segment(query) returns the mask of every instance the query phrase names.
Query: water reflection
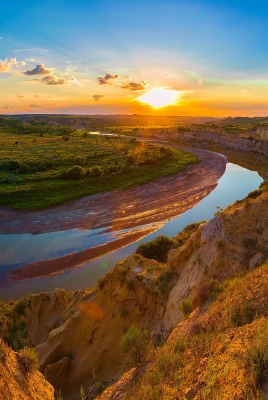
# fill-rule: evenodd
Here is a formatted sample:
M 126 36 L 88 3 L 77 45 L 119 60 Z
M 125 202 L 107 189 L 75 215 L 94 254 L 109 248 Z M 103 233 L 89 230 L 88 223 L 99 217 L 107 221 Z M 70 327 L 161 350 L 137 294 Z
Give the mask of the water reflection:
M 48 278 L 40 278 L 22 282 L 0 288 L 0 297 L 4 299 L 13 298 L 18 298 L 27 293 L 35 293 L 43 291 L 50 291 L 57 287 L 62 287 L 68 289 L 80 289 L 89 287 L 95 284 L 97 280 L 113 267 L 115 263 L 123 259 L 134 252 L 138 244 L 150 240 L 160 234 L 172 236 L 176 234 L 189 224 L 195 222 L 212 218 L 216 210 L 216 205 L 224 208 L 235 201 L 243 198 L 250 192 L 258 188 L 262 180 L 258 173 L 229 162 L 225 173 L 218 182 L 218 186 L 206 197 L 195 206 L 178 217 L 173 218 L 171 221 L 166 221 L 163 227 L 137 242 L 87 263 L 79 268 L 70 270 L 60 275 Z M 101 229 L 100 232 L 92 232 L 92 237 L 84 236 L 85 232 L 80 232 L 76 243 L 73 243 L 74 247 L 79 246 L 87 245 L 87 240 L 94 237 L 96 241 L 103 239 L 100 235 L 106 235 Z M 13 253 L 13 262 L 19 261 L 21 255 L 19 249 L 25 249 L 26 238 L 14 248 L 6 251 L 6 259 Z M 57 238 L 58 254 L 62 251 L 65 242 L 69 240 L 73 241 L 74 230 L 70 231 L 63 231 L 63 237 Z M 31 245 L 40 260 L 40 253 L 37 252 L 48 248 L 52 245 L 42 239 L 36 249 Z M 49 235 L 53 235 L 53 233 L 40 235 L 40 236 Z M 15 235 L 2 235 L 5 236 L 17 236 Z

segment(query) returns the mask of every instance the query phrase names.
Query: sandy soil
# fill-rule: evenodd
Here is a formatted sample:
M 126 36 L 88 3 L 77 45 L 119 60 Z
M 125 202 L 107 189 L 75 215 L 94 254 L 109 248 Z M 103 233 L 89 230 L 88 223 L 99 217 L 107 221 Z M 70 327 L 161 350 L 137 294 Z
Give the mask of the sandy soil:
M 98 257 L 123 247 L 138 240 L 154 231 L 158 227 L 154 226 L 154 228 L 140 229 L 127 233 L 122 237 L 115 240 L 96 247 L 93 247 L 79 252 L 68 254 L 64 256 L 52 259 L 27 264 L 10 272 L 10 277 L 12 282 L 15 282 L 31 278 L 37 278 L 56 275 L 61 273 L 69 269 L 79 267 L 85 263 L 90 261 Z
M 196 154 L 199 158 L 200 162 L 187 168 L 183 173 L 173 176 L 162 178 L 156 181 L 126 190 L 117 190 L 84 198 L 70 204 L 48 209 L 43 211 L 20 212 L 0 209 L 0 218 L 1 222 L 0 229 L 0 234 L 23 233 L 30 233 L 34 234 L 71 229 L 94 229 L 105 227 L 112 232 L 122 229 L 137 227 L 145 224 L 161 222 L 179 215 L 194 206 L 217 186 L 218 179 L 223 175 L 226 165 L 225 157 L 209 151 L 191 148 L 183 148 Z M 58 259 L 32 263 L 12 271 L 11 279 L 20 280 L 57 273 L 76 266 L 131 243 L 146 235 L 143 231 L 128 232 L 124 237 L 98 247 L 65 256 Z

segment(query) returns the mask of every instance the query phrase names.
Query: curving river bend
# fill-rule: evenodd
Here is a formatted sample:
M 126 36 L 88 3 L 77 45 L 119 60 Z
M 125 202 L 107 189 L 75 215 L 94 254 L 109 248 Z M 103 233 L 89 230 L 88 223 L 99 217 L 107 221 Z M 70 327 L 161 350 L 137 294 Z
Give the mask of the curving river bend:
M 258 173 L 232 163 L 227 163 L 225 172 L 221 171 L 219 181 L 213 186 L 204 187 L 200 192 L 189 193 L 189 202 L 187 206 L 187 197 L 185 206 L 177 209 L 173 207 L 171 214 L 165 212 L 165 208 L 153 216 L 155 220 L 148 220 L 146 212 L 138 217 L 133 224 L 122 225 L 122 221 L 113 229 L 108 225 L 95 223 L 90 230 L 82 226 L 75 229 L 69 221 L 63 229 L 51 231 L 51 223 L 47 229 L 43 229 L 42 233 L 32 232 L 23 232 L 23 224 L 13 227 L 18 233 L 0 233 L 0 298 L 7 300 L 11 298 L 18 298 L 27 293 L 36 293 L 44 291 L 50 291 L 57 287 L 73 290 L 87 288 L 94 285 L 96 281 L 112 268 L 115 263 L 132 254 L 140 243 L 150 240 L 161 234 L 172 236 L 178 233 L 186 226 L 191 223 L 212 218 L 217 206 L 224 208 L 235 201 L 243 198 L 250 192 L 258 188 L 262 180 Z M 62 272 L 59 267 L 56 275 L 20 280 L 10 280 L 10 274 L 25 264 L 33 265 L 38 260 L 37 267 L 40 267 L 40 261 L 46 263 L 48 259 L 58 258 L 62 262 L 66 262 L 64 257 L 70 253 L 82 254 L 93 248 L 100 248 L 104 243 L 107 247 L 106 254 L 87 262 L 82 258 L 77 264 L 77 268 L 66 269 L 66 265 L 62 267 Z M 112 251 L 114 239 L 119 240 L 119 249 Z M 176 197 L 174 191 L 168 199 L 176 205 Z M 126 234 L 130 236 L 128 241 L 122 239 L 122 247 L 120 243 L 120 238 L 125 238 Z M 173 177 L 169 177 L 165 182 L 172 184 Z M 184 176 L 188 182 L 190 174 Z M 215 153 L 210 153 L 212 159 Z M 192 197 L 196 200 L 191 203 Z

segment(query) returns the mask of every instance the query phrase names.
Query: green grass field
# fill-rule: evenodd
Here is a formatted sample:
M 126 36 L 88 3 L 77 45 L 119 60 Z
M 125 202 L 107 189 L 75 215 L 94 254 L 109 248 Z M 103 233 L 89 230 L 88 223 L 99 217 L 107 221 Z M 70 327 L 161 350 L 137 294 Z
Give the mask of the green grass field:
M 7 133 L 3 128 L 0 132 L 0 206 L 21 210 L 41 209 L 65 203 L 89 195 L 119 188 L 126 188 L 148 182 L 157 178 L 181 172 L 189 165 L 198 161 L 195 155 L 181 151 L 147 143 L 143 143 L 133 139 L 89 135 L 81 131 L 76 131 L 68 135 L 56 133 L 44 134 L 29 133 L 27 134 Z

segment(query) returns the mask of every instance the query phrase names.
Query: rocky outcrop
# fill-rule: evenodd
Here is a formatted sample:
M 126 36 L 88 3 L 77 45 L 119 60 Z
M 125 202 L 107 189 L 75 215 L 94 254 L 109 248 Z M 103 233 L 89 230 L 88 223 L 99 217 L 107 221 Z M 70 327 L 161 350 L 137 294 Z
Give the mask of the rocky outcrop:
M 46 341 L 50 331 L 56 328 L 62 324 L 63 320 L 64 311 L 68 303 L 65 290 L 60 289 L 56 289 L 51 293 L 43 293 L 36 295 L 30 296 L 30 307 L 31 311 L 28 315 L 27 326 L 31 345 L 35 346 Z
M 64 309 L 65 297 L 63 291 L 57 291 L 49 295 L 41 294 L 34 297 L 33 302 L 34 306 L 29 316 L 29 320 L 33 321 L 30 326 L 29 333 L 31 342 L 37 344 L 36 349 L 39 355 L 41 370 L 49 381 L 57 388 L 61 389 L 63 394 L 67 394 L 69 399 L 79 399 L 80 386 L 88 386 L 96 381 L 101 382 L 109 381 L 119 376 L 124 370 L 126 366 L 126 357 L 120 351 L 119 344 L 122 334 L 133 324 L 145 329 L 154 325 L 160 320 L 163 312 L 159 295 L 152 291 L 149 286 L 143 278 L 143 266 L 138 267 L 135 260 L 131 259 L 120 264 L 105 278 L 105 282 L 101 284 L 102 289 L 85 292 L 74 298 Z M 53 304 L 58 308 L 49 314 Z
M 234 151 L 253 152 L 261 153 L 267 155 L 268 155 L 268 141 L 251 137 L 240 137 L 233 135 L 220 134 L 209 132 L 198 132 L 192 131 L 190 132 L 186 132 L 180 135 L 179 136 L 180 140 L 185 140 L 192 144 L 194 143 L 197 146 L 201 145 L 201 147 L 208 145 L 212 143 L 215 145 L 221 146 Z
M 268 141 L 268 128 L 266 127 L 262 127 L 258 129 L 257 128 L 256 134 L 258 139 L 263 140 Z
M 19 354 L 14 352 L 0 340 L 0 399 L 7 400 L 13 400 L 17 399 L 22 400 L 54 400 L 54 388 L 48 383 L 44 377 L 39 371 L 27 372 L 24 369 L 21 363 Z
M 267 371 L 268 358 L 267 354 L 268 346 L 268 332 L 267 328 L 268 318 L 267 308 L 268 290 L 268 262 L 263 265 L 239 277 L 229 280 L 221 286 L 221 290 L 215 297 L 196 309 L 186 318 L 176 325 L 164 346 L 156 350 L 153 357 L 145 364 L 124 374 L 96 399 L 100 400 L 147 399 L 194 399 L 198 400 L 211 399 L 266 399 L 268 386 Z
M 260 265 L 268 257 L 268 195 L 265 193 L 256 199 L 247 198 L 246 200 L 236 203 L 223 212 L 218 213 L 214 218 L 207 223 L 201 226 L 198 230 L 181 248 L 170 251 L 168 264 L 176 268 L 179 274 L 179 278 L 169 294 L 163 319 L 164 327 L 167 330 L 171 330 L 184 317 L 182 312 L 179 308 L 181 301 L 185 298 L 194 300 L 196 294 L 204 279 L 217 279 L 221 281 L 234 276 L 246 270 Z
M 135 377 L 139 375 L 141 371 L 140 372 L 138 368 L 135 367 L 125 373 L 113 384 L 101 394 L 98 398 L 98 400 L 119 400 L 124 398 L 127 391 L 130 387 L 132 384 Z

